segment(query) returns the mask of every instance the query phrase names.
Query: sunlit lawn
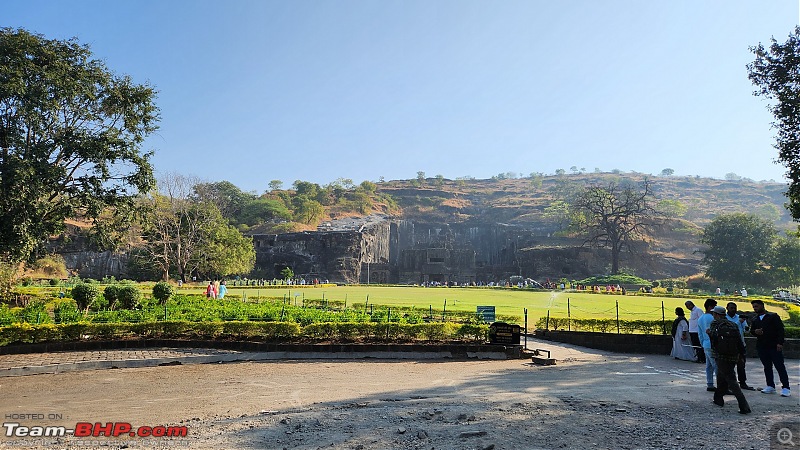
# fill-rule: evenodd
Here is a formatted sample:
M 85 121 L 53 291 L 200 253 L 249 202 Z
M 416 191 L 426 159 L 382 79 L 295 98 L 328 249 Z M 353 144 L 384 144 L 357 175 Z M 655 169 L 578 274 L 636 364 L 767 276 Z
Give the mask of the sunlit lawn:
M 546 316 L 549 310 L 551 316 L 566 317 L 569 311 L 571 318 L 615 318 L 617 313 L 617 302 L 619 302 L 619 318 L 631 320 L 661 319 L 663 301 L 664 317 L 669 320 L 673 320 L 675 307 L 684 307 L 684 298 L 599 294 L 576 292 L 550 292 L 497 288 L 396 287 L 376 286 L 339 286 L 328 285 L 317 287 L 284 286 L 280 287 L 228 287 L 228 297 L 253 299 L 257 297 L 286 298 L 293 304 L 302 305 L 304 300 L 323 300 L 345 302 L 350 307 L 367 304 L 410 307 L 425 309 L 475 312 L 477 306 L 495 306 L 498 315 L 517 316 L 521 320 L 527 307 L 529 323 L 535 323 L 538 318 Z M 205 292 L 204 288 L 184 286 L 177 292 L 201 294 Z M 741 311 L 752 311 L 750 304 L 745 301 L 736 301 Z M 692 300 L 702 308 L 703 297 Z M 724 306 L 730 299 L 719 299 Z

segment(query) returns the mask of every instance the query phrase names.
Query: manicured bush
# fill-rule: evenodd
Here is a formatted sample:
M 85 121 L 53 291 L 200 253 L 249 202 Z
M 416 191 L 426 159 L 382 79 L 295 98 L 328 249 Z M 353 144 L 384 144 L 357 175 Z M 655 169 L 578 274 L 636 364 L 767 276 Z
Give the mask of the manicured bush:
M 551 330 L 564 330 L 569 329 L 573 331 L 612 332 L 617 332 L 617 323 L 616 319 L 570 319 L 562 317 L 550 317 L 547 325 L 547 317 L 541 317 L 536 323 L 537 328 L 543 329 L 547 326 Z M 621 332 L 626 333 L 663 334 L 665 325 L 663 320 L 619 320 L 619 327 Z M 666 326 L 670 326 L 672 324 L 667 322 Z
M 153 287 L 152 292 L 152 296 L 162 305 L 166 303 L 173 294 L 173 288 L 169 283 L 162 281 L 156 283 Z
M 488 341 L 488 336 L 489 326 L 481 324 L 461 324 L 456 332 L 456 336 L 460 338 L 464 338 L 478 342 L 484 342 Z
M 141 297 L 141 293 L 136 285 L 124 285 L 119 288 L 118 295 L 118 302 L 121 309 L 133 309 L 139 304 Z
M 114 306 L 118 300 L 120 287 L 114 284 L 112 284 L 105 287 L 103 291 L 103 295 L 109 305 Z
M 79 309 L 86 310 L 97 298 L 99 294 L 99 289 L 96 284 L 80 283 L 72 288 L 72 298 L 75 299 Z

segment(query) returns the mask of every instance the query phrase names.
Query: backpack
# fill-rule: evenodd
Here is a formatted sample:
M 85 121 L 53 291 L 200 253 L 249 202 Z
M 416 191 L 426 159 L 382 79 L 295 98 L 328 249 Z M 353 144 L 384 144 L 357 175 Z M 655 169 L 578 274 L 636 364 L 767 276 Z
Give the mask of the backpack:
M 737 326 L 726 319 L 726 320 L 719 322 L 716 326 L 712 327 L 710 336 L 712 349 L 722 355 L 738 355 L 741 342 L 741 335 Z

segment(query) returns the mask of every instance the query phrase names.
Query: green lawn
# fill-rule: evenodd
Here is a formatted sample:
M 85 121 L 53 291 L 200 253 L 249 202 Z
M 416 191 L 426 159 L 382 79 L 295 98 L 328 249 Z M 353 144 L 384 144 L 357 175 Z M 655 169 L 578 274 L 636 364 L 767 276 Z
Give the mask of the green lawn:
M 348 306 L 365 304 L 368 298 L 370 304 L 377 305 L 412 307 L 427 310 L 431 308 L 441 311 L 446 306 L 447 311 L 476 311 L 476 306 L 495 306 L 497 314 L 523 317 L 524 307 L 528 309 L 528 324 L 535 323 L 538 318 L 546 316 L 549 309 L 551 316 L 566 317 L 569 303 L 570 317 L 575 318 L 616 318 L 616 302 L 619 302 L 619 315 L 621 319 L 661 320 L 663 301 L 665 318 L 671 321 L 674 317 L 674 309 L 678 306 L 684 307 L 685 298 L 598 294 L 569 292 L 548 292 L 493 288 L 444 288 L 365 286 L 336 286 L 328 285 L 319 287 L 268 287 L 228 288 L 228 297 L 241 298 L 244 294 L 247 298 L 264 297 L 288 298 L 293 304 L 302 305 L 303 299 L 312 300 L 346 301 Z M 193 287 L 185 287 L 177 291 L 181 293 L 203 293 L 204 289 Z M 748 302 L 736 302 L 740 310 L 753 311 Z M 702 307 L 702 299 L 694 299 L 695 303 Z M 730 300 L 721 298 L 720 303 L 725 304 Z M 773 308 L 783 316 L 788 317 L 786 313 Z

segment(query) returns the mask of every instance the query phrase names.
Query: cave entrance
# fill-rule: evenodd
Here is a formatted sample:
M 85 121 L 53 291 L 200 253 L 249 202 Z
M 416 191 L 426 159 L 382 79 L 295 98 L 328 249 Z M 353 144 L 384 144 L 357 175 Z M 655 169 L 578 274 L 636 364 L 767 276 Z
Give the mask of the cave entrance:
M 428 274 L 427 277 L 429 282 L 433 282 L 444 283 L 446 280 L 446 276 L 443 274 Z

